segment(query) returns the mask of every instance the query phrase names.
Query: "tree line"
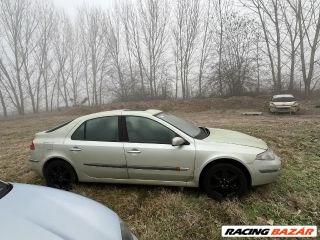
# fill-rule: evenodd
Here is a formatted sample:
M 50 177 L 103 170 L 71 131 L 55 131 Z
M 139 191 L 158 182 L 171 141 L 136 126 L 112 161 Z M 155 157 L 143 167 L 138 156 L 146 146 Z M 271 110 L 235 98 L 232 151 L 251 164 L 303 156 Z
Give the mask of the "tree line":
M 114 99 L 121 100 L 183 98 L 235 95 L 270 91 L 275 93 L 303 91 L 306 97 L 319 90 L 319 69 L 320 0 L 314 0 L 155 0 L 124 0 L 117 3 L 110 9 L 85 5 L 78 8 L 74 18 L 47 2 L 38 0 L 0 0 L 0 109 L 5 117 L 11 111 L 22 115 L 26 112 L 52 111 L 53 109 L 84 104 L 91 106 L 100 105 Z

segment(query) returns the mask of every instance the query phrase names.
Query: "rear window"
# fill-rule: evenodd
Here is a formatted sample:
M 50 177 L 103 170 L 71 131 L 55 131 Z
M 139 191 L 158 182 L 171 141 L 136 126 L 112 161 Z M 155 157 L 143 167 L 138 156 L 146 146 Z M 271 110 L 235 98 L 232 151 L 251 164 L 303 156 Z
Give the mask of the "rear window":
M 73 121 L 73 120 L 66 122 L 53 128 L 46 131 L 46 133 L 54 132 L 55 131 L 67 125 Z
M 118 117 L 116 116 L 112 116 L 108 117 L 104 117 L 88 120 L 79 126 L 72 135 L 71 138 L 73 140 L 97 141 L 108 142 L 118 142 L 119 140 L 118 125 Z

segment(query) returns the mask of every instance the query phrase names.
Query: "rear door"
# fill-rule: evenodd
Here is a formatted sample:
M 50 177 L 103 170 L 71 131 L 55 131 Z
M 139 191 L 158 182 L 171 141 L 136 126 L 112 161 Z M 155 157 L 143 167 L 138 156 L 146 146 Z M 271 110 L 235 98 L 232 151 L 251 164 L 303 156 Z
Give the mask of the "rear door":
M 128 142 L 124 142 L 125 155 L 126 155 L 129 178 L 134 179 L 152 180 L 171 181 L 187 181 L 193 178 L 195 154 L 195 147 L 193 141 L 181 146 L 172 146 L 172 138 L 179 136 L 175 132 L 157 121 L 145 117 L 135 116 L 126 116 L 125 120 L 128 136 Z
M 125 155 L 124 156 L 123 142 L 120 142 L 119 135 L 119 131 L 118 116 L 107 116 L 105 117 L 101 117 L 88 120 L 81 124 L 73 133 L 70 138 L 66 140 L 65 144 L 67 145 L 70 156 L 73 161 L 83 173 L 93 178 L 109 178 L 124 179 L 128 178 Z

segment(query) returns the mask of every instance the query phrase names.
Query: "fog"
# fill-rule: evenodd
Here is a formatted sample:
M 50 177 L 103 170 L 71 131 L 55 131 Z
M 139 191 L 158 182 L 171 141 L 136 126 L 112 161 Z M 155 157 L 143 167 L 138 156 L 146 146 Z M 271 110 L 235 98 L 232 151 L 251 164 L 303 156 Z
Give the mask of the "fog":
M 0 0 L 0 101 L 0 111 L 5 116 L 12 113 L 23 114 L 27 112 L 52 111 L 58 108 L 82 105 L 97 106 L 113 101 L 150 100 L 155 99 L 182 99 L 282 93 L 292 93 L 304 96 L 319 95 L 319 49 L 320 13 L 319 1 L 270 0 L 266 1 L 258 0 L 225 1 L 213 0 L 167 1 L 163 0 L 115 1 L 108 0 L 84 1 L 70 1 L 54 0 L 48 1 L 26 0 Z
M 114 1 L 112 0 L 47 0 L 47 2 L 49 2 L 53 4 L 57 9 L 58 10 L 66 12 L 70 17 L 75 18 L 77 14 L 77 9 L 82 6 L 85 5 L 93 7 L 100 7 L 104 9 L 109 9 L 113 7 Z

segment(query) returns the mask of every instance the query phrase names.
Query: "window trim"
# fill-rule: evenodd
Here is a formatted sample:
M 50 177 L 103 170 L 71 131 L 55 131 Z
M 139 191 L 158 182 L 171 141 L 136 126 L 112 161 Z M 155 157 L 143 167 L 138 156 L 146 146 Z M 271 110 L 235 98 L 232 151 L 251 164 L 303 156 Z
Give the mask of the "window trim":
M 69 121 L 68 121 L 61 124 L 45 131 L 45 133 L 51 133 L 56 131 L 66 126 L 73 121 L 74 121 L 74 119 Z
M 175 131 L 166 126 L 160 122 L 155 120 L 155 119 L 150 118 L 145 116 L 135 115 L 123 115 L 121 116 L 124 120 L 121 123 L 122 131 L 125 131 L 126 137 L 125 141 L 123 142 L 132 143 L 149 144 L 154 144 L 167 145 L 171 145 L 172 147 L 172 143 L 157 143 L 139 142 L 133 142 L 129 141 L 127 126 L 126 122 L 126 118 L 129 117 L 138 117 L 147 119 L 155 122 L 170 130 L 171 131 L 176 134 L 177 137 L 180 137 L 184 139 L 185 140 L 185 144 L 183 145 L 189 145 L 190 143 L 186 139 L 182 137 Z M 168 122 L 168 124 L 174 128 L 175 127 L 170 124 Z
M 118 117 L 119 125 L 118 124 L 119 128 L 119 140 L 122 142 L 129 142 L 127 127 L 126 122 L 126 116 L 121 115 L 121 116 Z
M 109 116 L 104 116 L 88 119 L 80 123 L 72 133 L 70 137 L 71 140 L 74 141 L 79 141 L 96 142 L 115 143 L 122 142 L 120 136 L 121 138 L 120 131 L 120 124 L 119 120 L 120 116 L 116 115 L 113 115 Z M 117 117 L 118 123 L 118 141 L 103 141 L 87 140 L 86 137 L 86 133 L 87 123 L 88 121 L 97 119 L 102 118 L 106 118 L 109 117 Z M 73 134 L 80 128 L 84 123 L 84 138 L 83 140 L 77 139 L 72 139 Z

